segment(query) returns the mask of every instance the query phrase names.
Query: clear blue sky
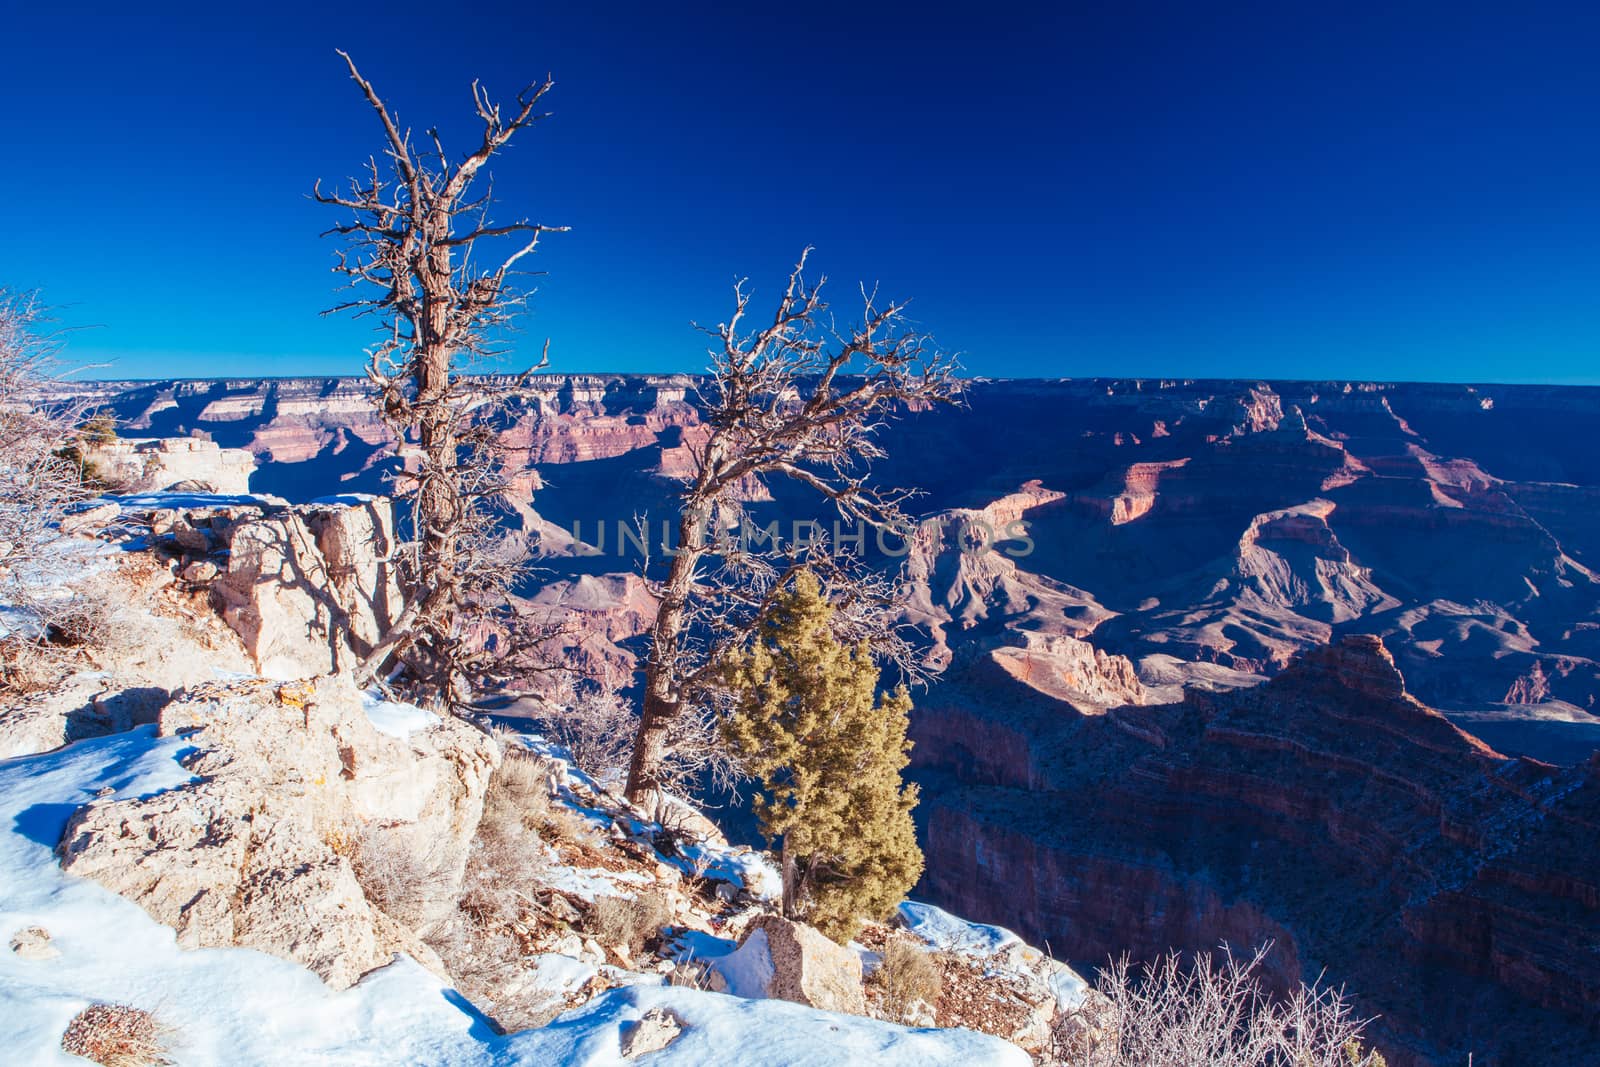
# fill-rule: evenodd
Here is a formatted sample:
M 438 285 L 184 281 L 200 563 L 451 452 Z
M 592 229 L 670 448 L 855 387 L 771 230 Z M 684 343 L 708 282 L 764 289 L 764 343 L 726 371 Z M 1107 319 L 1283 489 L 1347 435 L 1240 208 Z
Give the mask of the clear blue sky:
M 504 8 L 376 4 L 351 17 L 269 4 L 237 16 L 213 7 L 15 5 L 5 14 L 0 94 L 0 283 L 42 289 L 66 322 L 99 327 L 71 336 L 74 359 L 113 362 L 101 375 L 135 377 L 357 372 L 365 327 L 316 316 L 334 298 L 327 211 L 304 198 L 314 179 L 346 176 L 379 144 L 379 130 L 332 49 L 348 48 L 404 120 L 463 148 L 472 134 L 468 83 L 480 76 L 500 97 L 551 70 L 553 118 L 516 144 L 495 170 L 504 211 L 573 226 L 536 257 L 547 273 L 525 331 L 529 351 L 548 334 L 556 370 L 694 370 L 704 350 L 687 321 L 722 317 L 732 277 L 749 273 L 768 294 L 800 247 L 813 243 L 844 304 L 856 279 L 880 280 L 978 374 L 1231 376 L 1600 381 L 1600 8 L 1592 4 L 1240 3 L 894 6 L 862 2 L 834 5 L 521 4 Z

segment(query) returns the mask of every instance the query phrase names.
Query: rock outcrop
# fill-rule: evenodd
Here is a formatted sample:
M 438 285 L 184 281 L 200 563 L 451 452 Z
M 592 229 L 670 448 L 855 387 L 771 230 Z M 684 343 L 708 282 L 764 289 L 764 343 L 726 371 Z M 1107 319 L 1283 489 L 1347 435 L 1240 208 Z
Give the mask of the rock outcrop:
M 250 479 L 256 468 L 255 456 L 249 450 L 223 447 L 211 440 L 191 437 L 144 439 L 118 439 L 83 446 L 85 461 L 97 470 L 100 477 L 128 492 L 154 492 L 177 488 L 190 492 L 241 494 L 250 493 Z
M 399 616 L 402 606 L 391 555 L 395 546 L 391 503 L 385 499 L 373 499 L 328 506 L 311 505 L 233 516 L 226 528 L 227 567 L 210 588 L 222 617 L 240 637 L 260 674 L 281 679 L 310 677 L 355 666 Z
M 402 951 L 437 967 L 437 959 L 408 925 L 368 903 L 350 862 L 356 848 L 376 837 L 403 862 L 421 893 L 417 927 L 453 907 L 490 774 L 500 758 L 498 747 L 479 731 L 454 720 L 437 721 L 402 738 L 379 733 L 363 709 L 362 695 L 334 678 L 310 683 L 237 682 L 196 687 L 159 714 L 160 734 L 183 737 L 192 748 L 182 761 L 197 777 L 187 785 L 143 799 L 90 802 L 71 818 L 59 848 L 63 868 L 124 895 L 176 930 L 182 946 L 248 946 L 304 964 L 339 989 Z

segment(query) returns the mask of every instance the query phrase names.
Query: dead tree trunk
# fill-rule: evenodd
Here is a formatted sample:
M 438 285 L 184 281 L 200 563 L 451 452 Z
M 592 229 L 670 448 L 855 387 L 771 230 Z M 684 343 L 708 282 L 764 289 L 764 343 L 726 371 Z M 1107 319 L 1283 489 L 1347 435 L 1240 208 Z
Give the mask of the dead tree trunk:
M 677 549 L 656 593 L 659 601 L 645 671 L 644 701 L 625 792 L 629 801 L 645 804 L 660 787 L 663 766 L 673 750 L 673 736 L 688 707 L 713 686 L 722 652 L 751 633 L 765 616 L 774 592 L 799 561 L 776 544 L 765 550 L 712 542 L 711 526 L 744 516 L 735 491 L 748 482 L 775 475 L 796 479 L 833 504 L 842 518 L 877 526 L 905 526 L 901 504 L 911 494 L 868 484 L 868 464 L 884 455 L 875 433 L 894 411 L 956 401 L 962 392 L 954 360 L 936 351 L 927 336 L 906 327 L 904 303 L 878 304 L 876 293 L 865 290 L 862 317 L 841 333 L 824 317 L 823 278 L 809 284 L 803 275 L 807 251 L 793 270 L 770 325 L 752 332 L 741 332 L 751 299 L 742 282 L 735 286 L 735 311 L 728 322 L 704 331 L 716 339 L 705 413 L 710 432 L 696 455 L 697 471 L 683 492 Z M 845 607 L 843 623 L 909 667 L 906 645 L 884 623 L 881 609 L 888 596 L 885 586 L 864 570 L 814 558 L 807 561 L 830 578 L 829 598 Z M 691 631 L 697 637 L 692 649 L 684 643 Z

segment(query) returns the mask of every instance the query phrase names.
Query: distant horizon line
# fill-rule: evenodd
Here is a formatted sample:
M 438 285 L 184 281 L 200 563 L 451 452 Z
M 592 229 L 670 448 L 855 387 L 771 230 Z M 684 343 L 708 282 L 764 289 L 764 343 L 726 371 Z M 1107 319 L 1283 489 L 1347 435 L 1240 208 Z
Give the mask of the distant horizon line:
M 976 383 L 1032 383 L 1109 382 L 1173 384 L 1230 383 L 1296 384 L 1305 385 L 1441 386 L 1458 387 L 1600 389 L 1600 380 L 1530 380 L 1502 381 L 1479 379 L 1394 379 L 1359 377 L 1270 377 L 1254 375 L 1223 376 L 1153 375 L 1006 375 L 976 374 L 959 376 L 962 381 Z M 274 382 L 307 381 L 370 381 L 362 374 L 287 374 L 279 375 L 218 375 L 198 376 L 61 378 L 62 385 L 85 385 L 91 383 L 140 385 L 185 382 L 221 383 L 243 381 Z M 707 379 L 713 375 L 706 371 L 557 371 L 538 371 L 528 376 L 534 379 Z M 502 379 L 522 377 L 519 372 L 493 372 L 462 375 L 469 378 Z

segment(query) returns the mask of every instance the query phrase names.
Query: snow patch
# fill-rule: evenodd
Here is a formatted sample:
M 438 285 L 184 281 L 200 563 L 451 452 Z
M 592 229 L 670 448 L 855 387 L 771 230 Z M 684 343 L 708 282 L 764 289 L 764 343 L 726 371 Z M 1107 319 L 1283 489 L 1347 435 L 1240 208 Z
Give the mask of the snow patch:
M 1002 927 L 970 922 L 932 905 L 907 900 L 898 907 L 900 919 L 907 929 L 939 949 L 979 958 L 991 956 L 1013 945 L 1024 944 L 1016 933 Z
M 362 695 L 363 709 L 374 727 L 380 732 L 403 741 L 408 739 L 411 734 L 437 725 L 442 721 L 438 715 L 410 704 L 385 700 L 374 691 L 364 691 Z
M 734 996 L 750 999 L 761 999 L 767 996 L 766 991 L 775 971 L 765 930 L 758 928 L 751 933 L 737 950 L 715 961 L 713 965 L 726 981 L 728 992 Z

